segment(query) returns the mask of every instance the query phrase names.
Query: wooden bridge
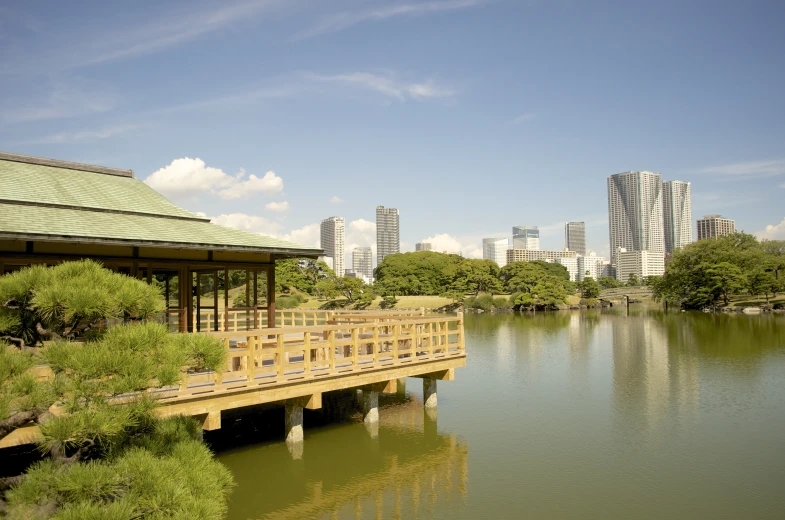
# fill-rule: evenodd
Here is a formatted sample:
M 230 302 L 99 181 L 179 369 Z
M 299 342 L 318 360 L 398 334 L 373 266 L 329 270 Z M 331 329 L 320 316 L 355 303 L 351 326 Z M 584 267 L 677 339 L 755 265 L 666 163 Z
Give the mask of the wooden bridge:
M 465 365 L 465 353 L 463 317 L 425 316 L 423 312 L 339 312 L 315 311 L 276 311 L 276 327 L 239 330 L 247 325 L 248 315 L 200 315 L 203 323 L 217 318 L 219 323 L 229 324 L 229 330 L 204 332 L 221 339 L 227 352 L 226 369 L 220 372 L 189 373 L 179 386 L 163 388 L 157 391 L 160 403 L 159 412 L 162 416 L 182 415 L 199 417 L 206 431 L 221 428 L 221 412 L 266 403 L 280 403 L 286 407 L 286 442 L 299 442 L 303 440 L 302 409 L 321 409 L 322 393 L 351 388 L 362 388 L 364 419 L 366 423 L 378 422 L 378 392 L 394 392 L 397 379 L 408 377 L 423 378 L 425 407 L 436 407 L 436 380 L 453 380 L 454 369 Z M 33 442 L 38 436 L 37 426 L 31 425 L 17 430 L 3 439 L 0 448 Z

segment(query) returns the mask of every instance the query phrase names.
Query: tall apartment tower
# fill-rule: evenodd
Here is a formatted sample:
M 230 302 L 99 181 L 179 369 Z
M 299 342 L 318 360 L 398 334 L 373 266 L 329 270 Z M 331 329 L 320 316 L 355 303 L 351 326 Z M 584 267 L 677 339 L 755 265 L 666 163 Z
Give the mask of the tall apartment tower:
M 571 251 L 574 251 L 582 256 L 586 254 L 585 222 L 567 222 L 565 225 L 565 248 Z
M 682 248 L 693 241 L 691 199 L 691 183 L 675 180 L 663 182 L 663 216 L 665 247 L 665 253 L 671 253 L 676 249 Z
M 513 240 L 513 249 L 530 250 L 540 251 L 540 235 L 538 226 L 516 226 L 512 228 Z
M 483 244 L 483 259 L 493 260 L 500 267 L 504 267 L 507 262 L 508 238 L 484 238 L 482 242 Z
M 331 217 L 321 221 L 320 234 L 320 238 L 321 248 L 325 251 L 325 256 L 333 258 L 333 270 L 339 277 L 344 275 L 345 249 L 345 225 L 344 218 L 340 217 Z
M 428 242 L 421 242 L 415 244 L 415 250 L 416 252 L 421 251 L 431 251 L 432 249 L 432 244 Z
M 704 218 L 697 221 L 697 236 L 698 240 L 717 237 L 735 233 L 735 221 L 733 220 L 724 218 L 720 215 L 715 214 L 713 215 L 706 215 Z
M 373 278 L 372 248 L 368 247 L 357 247 L 353 249 L 352 258 L 352 268 L 355 273 L 369 279 Z
M 663 212 L 662 179 L 660 174 L 644 171 L 630 171 L 609 176 L 607 180 L 608 196 L 610 249 L 613 264 L 615 265 L 618 248 L 624 248 L 628 251 L 647 251 L 664 254 L 665 248 L 663 225 Z
M 376 211 L 377 241 L 377 264 L 381 264 L 385 256 L 400 252 L 400 240 L 399 213 L 398 209 L 381 206 L 377 206 Z

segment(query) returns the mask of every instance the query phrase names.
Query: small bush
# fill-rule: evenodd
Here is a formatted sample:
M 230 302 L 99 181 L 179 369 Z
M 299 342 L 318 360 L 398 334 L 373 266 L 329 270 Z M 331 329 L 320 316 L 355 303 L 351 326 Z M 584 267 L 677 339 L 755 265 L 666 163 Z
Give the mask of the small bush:
M 474 308 L 480 309 L 485 311 L 489 311 L 493 308 L 494 298 L 489 295 L 483 295 L 478 297 L 474 301 Z
M 297 308 L 300 303 L 298 299 L 294 296 L 282 296 L 276 299 L 276 309 L 280 310 Z
M 468 309 L 475 308 L 475 304 L 476 298 L 472 296 L 468 296 L 463 300 L 464 307 Z
M 502 310 L 512 308 L 513 305 L 507 297 L 499 296 L 493 298 L 493 306 L 495 309 Z

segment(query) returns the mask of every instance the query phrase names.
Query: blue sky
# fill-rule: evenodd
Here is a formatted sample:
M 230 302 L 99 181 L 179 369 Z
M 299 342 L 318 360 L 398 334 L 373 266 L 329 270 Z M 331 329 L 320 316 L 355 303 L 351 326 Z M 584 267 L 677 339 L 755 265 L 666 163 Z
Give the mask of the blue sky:
M 513 225 L 541 225 L 543 248 L 562 248 L 564 221 L 586 220 L 588 246 L 606 255 L 608 250 L 606 176 L 626 170 L 649 170 L 692 183 L 694 218 L 714 212 L 736 220 L 738 228 L 770 238 L 785 238 L 785 1 L 749 1 L 433 0 L 429 1 L 331 0 L 268 0 L 231 2 L 0 2 L 0 150 L 133 169 L 142 180 L 158 172 L 149 182 L 178 204 L 238 227 L 310 243 L 318 241 L 317 221 L 335 214 L 347 218 L 347 245 L 373 245 L 375 208 L 379 204 L 400 209 L 403 249 L 413 251 L 414 243 L 433 236 L 440 246 L 476 256 L 482 236 L 509 235 Z

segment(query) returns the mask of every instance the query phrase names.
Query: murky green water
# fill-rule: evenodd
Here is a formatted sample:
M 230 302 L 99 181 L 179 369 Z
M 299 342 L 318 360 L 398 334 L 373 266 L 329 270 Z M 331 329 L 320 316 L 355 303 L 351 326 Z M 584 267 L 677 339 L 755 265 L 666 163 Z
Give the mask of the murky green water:
M 600 519 L 780 519 L 785 518 L 785 316 L 720 315 L 631 310 L 631 314 L 588 312 L 539 313 L 535 316 L 501 315 L 466 316 L 468 367 L 456 370 L 456 381 L 439 383 L 438 418 L 422 412 L 420 379 L 407 379 L 407 396 L 389 397 L 377 433 L 356 422 L 330 419 L 317 412 L 306 415 L 304 451 L 293 458 L 283 441 L 283 417 L 272 411 L 256 417 L 257 444 L 220 452 L 220 460 L 232 469 L 238 484 L 231 501 L 230 518 L 289 518 Z M 230 443 L 239 430 L 225 429 L 223 443 Z

